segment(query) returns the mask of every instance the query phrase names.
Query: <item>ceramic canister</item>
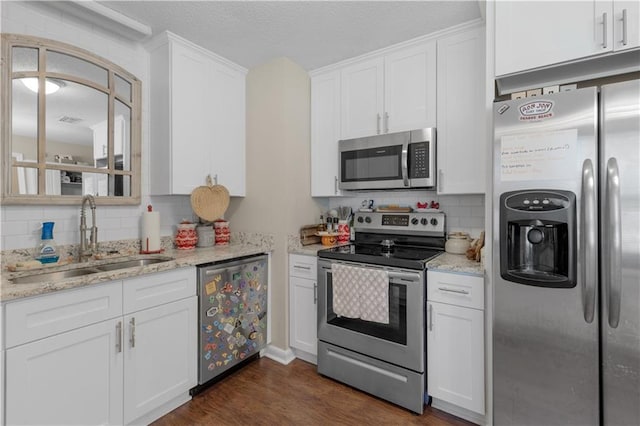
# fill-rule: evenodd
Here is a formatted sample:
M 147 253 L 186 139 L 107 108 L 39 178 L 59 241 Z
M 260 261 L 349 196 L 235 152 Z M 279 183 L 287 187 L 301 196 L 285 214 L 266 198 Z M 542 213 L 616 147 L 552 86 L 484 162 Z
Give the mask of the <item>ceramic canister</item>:
M 230 241 L 230 237 L 229 222 L 223 219 L 219 219 L 214 222 L 215 236 L 215 245 L 227 245 Z
M 196 227 L 196 230 L 198 238 L 197 247 L 210 247 L 214 245 L 215 241 L 214 229 L 212 225 L 201 225 Z
M 177 225 L 177 233 L 175 237 L 175 244 L 177 248 L 181 250 L 185 250 L 194 249 L 198 240 L 196 232 L 196 224 L 192 223 L 181 223 Z

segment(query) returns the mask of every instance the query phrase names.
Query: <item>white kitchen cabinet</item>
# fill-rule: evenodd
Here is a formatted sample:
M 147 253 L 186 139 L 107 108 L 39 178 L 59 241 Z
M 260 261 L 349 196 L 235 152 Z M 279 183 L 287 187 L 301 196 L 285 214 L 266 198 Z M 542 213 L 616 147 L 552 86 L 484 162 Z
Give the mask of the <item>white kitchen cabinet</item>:
M 485 90 L 484 27 L 479 27 L 439 39 L 437 43 L 437 133 L 437 194 L 481 194 L 486 192 L 486 153 L 490 146 L 486 137 L 486 120 L 484 96 Z
M 435 126 L 436 100 L 436 48 L 435 41 L 430 41 L 417 45 L 400 48 L 386 56 L 369 59 L 344 67 L 341 71 L 341 138 L 346 139 Z
M 590 1 L 567 1 L 547 2 L 515 1 L 495 2 L 495 75 L 501 76 L 606 53 L 634 48 L 640 46 L 640 4 L 636 1 L 611 1 L 594 0 Z
M 164 32 L 148 45 L 151 57 L 151 98 L 150 179 L 151 193 L 155 195 L 190 194 L 195 187 L 205 184 L 207 175 L 211 176 L 217 183 L 226 186 L 232 196 L 245 196 L 245 84 L 246 70 L 173 34 Z
M 197 312 L 196 275 L 193 267 L 174 270 L 8 302 L 4 306 L 6 318 L 5 328 L 6 366 L 6 424 L 123 424 L 151 422 L 189 399 L 188 391 L 197 383 Z
M 432 271 L 427 271 L 427 374 L 428 378 L 427 391 L 433 398 L 433 405 L 437 408 L 440 401 L 483 415 L 485 411 L 484 350 L 484 281 L 482 277 Z
M 197 385 L 197 297 L 193 296 L 188 298 L 133 313 L 124 317 L 124 383 L 124 423 L 128 424 L 182 395 L 191 388 Z
M 6 353 L 6 425 L 28 424 L 89 425 L 122 424 L 122 408 L 123 360 L 119 338 L 118 326 L 122 327 L 122 318 L 115 318 L 8 349 Z
M 317 348 L 317 258 L 313 256 L 296 255 L 292 254 L 289 257 L 289 290 L 290 330 L 289 335 L 290 345 L 297 357 L 316 364 Z
M 312 75 L 311 80 L 311 195 L 315 197 L 324 196 L 338 196 L 342 193 L 338 188 L 339 159 L 338 152 L 338 141 L 340 137 L 340 71 L 332 71 L 327 73 Z

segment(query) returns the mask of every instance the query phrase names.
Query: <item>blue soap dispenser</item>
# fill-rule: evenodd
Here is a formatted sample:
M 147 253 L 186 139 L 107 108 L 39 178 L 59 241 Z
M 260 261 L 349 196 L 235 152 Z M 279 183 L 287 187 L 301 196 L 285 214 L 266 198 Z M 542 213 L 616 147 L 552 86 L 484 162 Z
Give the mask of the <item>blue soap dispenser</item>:
M 42 225 L 42 229 L 41 240 L 36 249 L 36 253 L 35 258 L 44 264 L 57 262 L 59 258 L 58 250 L 55 242 L 53 238 L 53 232 L 54 222 L 44 222 Z

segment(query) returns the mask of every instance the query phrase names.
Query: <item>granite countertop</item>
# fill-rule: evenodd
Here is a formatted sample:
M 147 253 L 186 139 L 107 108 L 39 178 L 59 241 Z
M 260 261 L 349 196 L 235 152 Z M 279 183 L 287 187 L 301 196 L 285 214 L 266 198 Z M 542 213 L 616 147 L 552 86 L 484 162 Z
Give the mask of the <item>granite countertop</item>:
M 316 256 L 318 251 L 321 250 L 333 247 L 334 246 L 325 246 L 321 244 L 314 244 L 305 246 L 300 245 L 294 246 L 289 245 L 288 250 L 289 254 L 295 254 L 312 256 Z
M 146 274 L 229 259 L 268 252 L 272 250 L 272 245 L 266 244 L 235 243 L 227 246 L 218 246 L 188 250 L 167 249 L 162 254 L 126 256 L 82 263 L 74 263 L 62 266 L 19 272 L 9 272 L 3 271 L 1 280 L 0 297 L 1 302 L 27 297 L 104 282 L 128 278 Z M 157 257 L 172 258 L 168 261 L 159 263 L 91 274 L 46 282 L 15 284 L 9 280 L 22 276 L 95 266 L 122 261 L 146 258 L 159 258 Z
M 435 258 L 427 263 L 427 269 L 430 270 L 445 272 L 462 273 L 471 275 L 484 276 L 484 268 L 481 262 L 478 262 L 467 259 L 465 255 L 454 254 L 446 253 L 446 252 L 439 255 Z

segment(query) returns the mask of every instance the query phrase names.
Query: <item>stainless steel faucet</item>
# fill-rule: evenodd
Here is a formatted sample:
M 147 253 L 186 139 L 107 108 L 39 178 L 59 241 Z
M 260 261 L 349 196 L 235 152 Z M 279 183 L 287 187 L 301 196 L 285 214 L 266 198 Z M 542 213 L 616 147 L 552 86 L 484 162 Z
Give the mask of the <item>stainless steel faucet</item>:
M 96 214 L 95 198 L 91 195 L 85 195 L 82 200 L 81 214 L 80 219 L 80 237 L 79 260 L 81 262 L 87 261 L 93 255 L 97 253 L 97 237 Z M 86 208 L 86 203 L 88 202 L 92 213 L 92 225 L 90 229 L 90 241 L 87 240 Z

